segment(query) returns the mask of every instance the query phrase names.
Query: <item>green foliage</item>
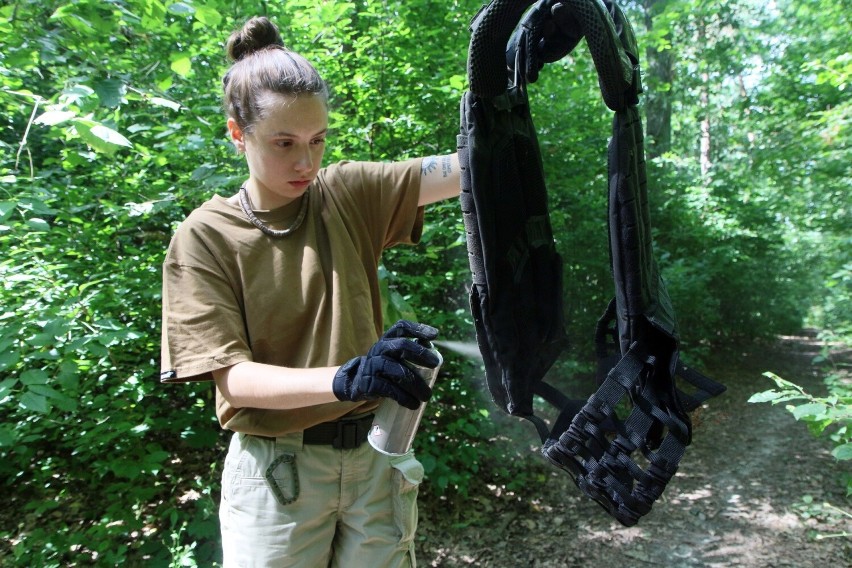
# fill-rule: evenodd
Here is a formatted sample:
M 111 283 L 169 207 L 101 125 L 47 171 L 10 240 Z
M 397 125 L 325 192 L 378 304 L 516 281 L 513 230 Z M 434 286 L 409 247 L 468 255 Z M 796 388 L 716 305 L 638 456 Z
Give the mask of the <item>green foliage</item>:
M 12 157 L 4 154 L 0 243 L 7 254 L 3 261 L 2 394 L 4 417 L 0 432 L 3 474 L 20 516 L 4 528 L 3 555 L 19 565 L 63 566 L 85 561 L 121 565 L 127 557 L 148 558 L 155 562 L 170 556 L 168 538 L 159 536 L 185 526 L 183 537 L 199 541 L 199 549 L 215 555 L 212 486 L 198 474 L 199 453 L 206 463 L 218 442 L 210 385 L 188 387 L 179 398 L 170 397 L 158 384 L 160 265 L 172 225 L 186 213 L 177 205 L 195 168 L 217 154 L 213 128 L 188 110 L 190 102 L 178 86 L 169 90 L 185 67 L 162 68 L 161 57 L 180 49 L 175 40 L 198 23 L 156 2 L 80 2 L 59 6 L 20 2 L 3 8 L 7 29 L 2 64 L 2 96 L 10 128 L 3 138 L 4 148 L 18 148 Z M 195 110 L 214 100 L 195 96 Z M 180 155 L 189 157 L 185 164 L 175 163 Z M 33 37 L 32 25 L 44 32 Z
M 177 223 L 212 194 L 230 194 L 247 173 L 227 140 L 220 100 L 221 77 L 227 66 L 222 45 L 228 34 L 251 15 L 266 14 L 281 25 L 285 43 L 314 61 L 332 88 L 332 109 L 328 159 L 395 159 L 453 151 L 465 74 L 469 21 L 481 4 L 479 0 L 229 2 L 224 0 L 21 0 L 0 6 L 0 248 L 0 409 L 0 470 L 10 501 L 0 534 L 0 563 L 20 566 L 115 565 L 209 565 L 218 561 L 217 485 L 226 437 L 216 424 L 211 384 L 159 385 L 160 261 Z M 645 68 L 649 119 L 670 108 L 670 142 L 649 164 L 656 249 L 681 321 L 687 353 L 705 352 L 713 341 L 775 334 L 796 328 L 805 316 L 841 340 L 852 333 L 848 215 L 850 187 L 848 14 L 841 2 L 761 4 L 679 1 L 628 3 L 641 44 L 649 47 Z M 582 44 L 574 54 L 546 68 L 530 92 L 550 190 L 552 221 L 565 266 L 565 299 L 572 348 L 554 369 L 559 384 L 590 363 L 592 327 L 612 294 L 606 239 L 606 146 L 611 116 L 602 105 L 590 59 Z M 427 490 L 464 496 L 484 480 L 507 488 L 537 481 L 529 462 L 534 433 L 492 407 L 478 364 L 444 352 L 446 364 L 416 445 L 428 474 Z M 469 266 L 456 202 L 429 207 L 422 245 L 388 251 L 382 273 L 387 320 L 411 316 L 440 328 L 444 339 L 474 341 L 467 299 Z M 829 416 L 813 405 L 800 419 L 823 425 Z M 707 156 L 700 152 L 700 124 L 708 124 L 712 142 Z M 669 75 L 656 72 L 666 57 L 673 66 Z M 822 431 L 839 436 L 836 422 Z
M 812 495 L 806 495 L 793 507 L 797 514 L 804 520 L 812 526 L 829 527 L 833 532 L 825 532 L 821 530 L 812 529 L 808 531 L 810 537 L 818 541 L 833 538 L 843 538 L 852 536 L 848 530 L 842 530 L 848 521 L 852 518 L 852 514 L 829 503 L 815 501 Z
M 793 415 L 796 420 L 804 422 L 813 435 L 829 437 L 833 445 L 832 455 L 838 460 L 852 460 L 852 387 L 849 382 L 834 374 L 828 376 L 825 380 L 829 396 L 816 397 L 806 392 L 803 388 L 772 373 L 763 373 L 776 384 L 776 388 L 755 394 L 748 401 L 754 403 L 770 403 L 774 405 L 786 403 L 785 408 Z M 845 481 L 848 495 L 852 495 L 852 475 L 848 475 Z
M 5 112 L 0 173 L 0 244 L 3 248 L 3 326 L 0 332 L 0 396 L 5 414 L 0 429 L 0 467 L 20 516 L 4 526 L 0 557 L 20 565 L 122 564 L 125 559 L 175 565 L 210 564 L 218 556 L 216 508 L 220 462 L 225 438 L 215 422 L 211 385 L 162 386 L 158 383 L 160 264 L 175 224 L 213 193 L 231 191 L 245 172 L 226 139 L 218 89 L 226 64 L 221 41 L 249 16 L 267 11 L 265 3 L 235 5 L 224 2 L 137 0 L 106 2 L 84 1 L 69 3 L 20 2 L 0 8 L 4 43 L 0 60 L 0 104 Z M 269 9 L 268 15 L 281 24 L 285 42 L 315 61 L 334 90 L 330 159 L 384 159 L 452 151 L 458 101 L 463 87 L 465 20 L 473 9 L 435 10 L 430 5 L 366 1 L 346 3 L 291 2 Z M 385 281 L 391 302 L 404 307 L 397 268 L 391 268 Z M 423 52 L 422 40 L 440 36 L 447 44 L 430 43 L 433 55 Z M 463 277 L 462 264 L 446 271 L 447 280 Z M 441 50 L 455 40 L 452 58 Z M 455 234 L 447 248 L 459 247 Z M 438 248 L 428 254 L 438 263 Z

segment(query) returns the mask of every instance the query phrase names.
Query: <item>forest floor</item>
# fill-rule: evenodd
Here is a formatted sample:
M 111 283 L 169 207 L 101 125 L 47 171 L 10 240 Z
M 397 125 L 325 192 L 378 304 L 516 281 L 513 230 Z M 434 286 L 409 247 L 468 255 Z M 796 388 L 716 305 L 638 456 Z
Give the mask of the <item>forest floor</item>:
M 780 342 L 727 357 L 702 369 L 729 389 L 704 408 L 678 472 L 652 510 L 633 527 L 624 528 L 576 487 L 569 477 L 530 454 L 531 467 L 546 468 L 545 483 L 513 492 L 488 490 L 488 481 L 483 479 L 482 492 L 459 510 L 426 491 L 420 502 L 420 525 L 418 531 L 418 565 L 427 567 L 560 568 L 595 566 L 607 568 L 648 567 L 788 567 L 795 568 L 852 566 L 852 501 L 846 498 L 841 476 L 850 466 L 831 457 L 829 440 L 815 438 L 780 405 L 747 403 L 750 395 L 773 387 L 773 383 L 761 375 L 768 370 L 803 387 L 813 395 L 825 395 L 824 376 L 831 371 L 849 373 L 852 352 L 836 350 L 821 364 L 812 363 L 823 346 L 810 334 L 781 338 Z

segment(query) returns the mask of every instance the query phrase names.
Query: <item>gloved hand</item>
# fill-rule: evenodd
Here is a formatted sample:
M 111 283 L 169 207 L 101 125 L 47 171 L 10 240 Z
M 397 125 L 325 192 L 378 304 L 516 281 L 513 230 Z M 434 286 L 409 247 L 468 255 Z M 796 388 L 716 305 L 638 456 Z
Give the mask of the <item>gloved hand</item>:
M 524 17 L 507 43 L 507 63 L 510 69 L 515 70 L 516 49 L 520 48 L 525 59 L 522 63 L 527 82 L 534 83 L 545 63 L 550 63 L 560 60 L 572 52 L 584 36 L 583 28 L 572 10 L 559 0 L 550 0 L 537 3 Z
M 433 327 L 404 320 L 400 320 L 390 328 L 385 333 L 370 349 L 366 355 L 352 359 L 338 369 L 333 380 L 332 389 L 338 400 L 349 401 L 373 400 L 380 397 L 391 398 L 406 408 L 415 409 L 431 397 L 431 388 L 406 365 L 404 361 L 434 369 L 439 363 L 439 359 L 425 344 L 437 337 L 438 331 Z

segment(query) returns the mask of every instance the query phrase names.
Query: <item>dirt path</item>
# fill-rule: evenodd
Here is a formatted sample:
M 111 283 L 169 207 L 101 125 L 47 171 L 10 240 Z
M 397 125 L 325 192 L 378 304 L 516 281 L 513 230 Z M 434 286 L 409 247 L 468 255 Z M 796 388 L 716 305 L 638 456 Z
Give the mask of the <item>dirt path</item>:
M 633 528 L 623 528 L 576 488 L 567 475 L 545 465 L 546 483 L 516 494 L 484 495 L 478 505 L 453 520 L 456 528 L 441 525 L 448 516 L 438 501 L 427 499 L 421 504 L 421 524 L 418 557 L 420 565 L 445 568 L 468 566 L 504 568 L 526 567 L 551 568 L 598 566 L 605 568 L 642 567 L 852 567 L 852 537 L 819 539 L 814 536 L 852 530 L 851 519 L 821 505 L 826 502 L 852 510 L 839 480 L 844 467 L 830 455 L 827 441 L 815 439 L 781 407 L 746 402 L 753 393 L 772 387 L 762 373 L 769 370 L 822 395 L 821 368 L 810 365 L 820 346 L 810 337 L 784 338 L 771 348 L 759 349 L 720 361 L 706 372 L 729 387 L 726 394 L 708 404 L 677 474 L 651 512 Z M 849 353 L 834 355 L 849 362 Z M 531 464 L 540 459 L 531 454 Z

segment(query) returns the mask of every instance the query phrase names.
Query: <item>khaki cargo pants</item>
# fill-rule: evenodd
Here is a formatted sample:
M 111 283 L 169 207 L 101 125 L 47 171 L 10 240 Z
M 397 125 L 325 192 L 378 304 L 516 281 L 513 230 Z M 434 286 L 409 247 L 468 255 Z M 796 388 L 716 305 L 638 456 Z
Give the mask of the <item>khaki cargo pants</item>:
M 398 457 L 391 457 L 378 453 L 367 442 L 355 449 L 336 449 L 329 445 L 303 445 L 301 432 L 273 439 L 233 434 L 223 472 L 220 523 L 222 535 L 224 568 L 283 567 L 407 568 L 416 566 L 413 539 L 417 523 L 417 492 L 424 473 L 422 466 L 411 453 Z

